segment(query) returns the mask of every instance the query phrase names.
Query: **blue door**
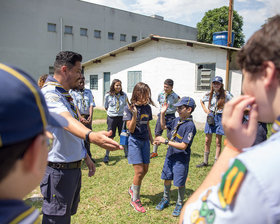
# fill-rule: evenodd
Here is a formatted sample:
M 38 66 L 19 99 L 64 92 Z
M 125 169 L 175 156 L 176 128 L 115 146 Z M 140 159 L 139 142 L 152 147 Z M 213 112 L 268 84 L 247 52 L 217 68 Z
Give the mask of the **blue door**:
M 105 95 L 110 89 L 110 72 L 104 72 L 104 79 L 103 94 L 103 100 L 105 96 Z

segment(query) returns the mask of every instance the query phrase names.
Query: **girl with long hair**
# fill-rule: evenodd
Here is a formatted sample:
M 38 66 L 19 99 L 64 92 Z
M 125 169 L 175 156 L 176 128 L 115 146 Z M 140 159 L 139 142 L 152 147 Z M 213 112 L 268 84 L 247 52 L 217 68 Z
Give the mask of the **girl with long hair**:
M 211 91 L 208 93 L 200 100 L 202 108 L 207 115 L 207 121 L 205 125 L 205 129 L 204 131 L 206 135 L 205 139 L 205 143 L 204 160 L 202 163 L 197 165 L 198 169 L 200 167 L 208 166 L 208 159 L 210 151 L 210 148 L 212 140 L 212 134 L 215 133 L 216 135 L 216 148 L 215 161 L 217 160 L 220 154 L 221 150 L 221 141 L 224 134 L 222 123 L 221 124 L 223 110 L 225 103 L 234 97 L 228 92 L 224 90 L 223 79 L 219 76 L 215 76 L 212 81 L 211 87 Z M 208 107 L 205 106 L 205 102 L 208 102 Z

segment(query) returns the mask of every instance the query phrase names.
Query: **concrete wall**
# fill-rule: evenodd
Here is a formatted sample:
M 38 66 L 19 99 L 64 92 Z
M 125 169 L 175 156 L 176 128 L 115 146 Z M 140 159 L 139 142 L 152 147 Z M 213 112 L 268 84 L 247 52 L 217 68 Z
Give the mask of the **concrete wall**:
M 111 72 L 111 81 L 116 78 L 122 80 L 123 90 L 127 93 L 127 71 L 142 71 L 142 81 L 148 84 L 152 91 L 152 99 L 157 105 L 157 96 L 163 89 L 163 83 L 165 79 L 170 78 L 174 80 L 174 91 L 181 96 L 191 96 L 196 100 L 197 107 L 193 114 L 196 122 L 205 122 L 206 116 L 200 105 L 200 100 L 206 92 L 196 90 L 196 63 L 216 63 L 216 75 L 221 75 L 225 80 L 226 51 L 218 48 L 188 47 L 184 44 L 176 44 L 163 41 L 151 41 L 151 42 L 136 48 L 134 52 L 128 51 L 118 54 L 114 57 L 103 58 L 101 63 L 97 64 L 93 64 L 85 67 L 86 88 L 89 88 L 89 75 L 98 75 L 98 90 L 92 90 L 97 106 L 103 106 L 103 72 Z M 232 82 L 231 91 L 236 95 L 240 95 L 241 75 L 239 71 L 231 71 L 231 84 Z M 153 114 L 157 114 L 159 111 L 159 107 L 153 107 Z M 128 97 L 130 98 L 132 94 L 128 93 Z
M 194 28 L 125 11 L 76 0 L 11 0 L 7 1 L 1 1 L 0 14 L 0 61 L 6 63 L 16 65 L 36 77 L 49 72 L 49 66 L 52 66 L 56 55 L 61 50 L 71 50 L 82 54 L 85 61 L 103 54 L 110 51 L 131 43 L 131 36 L 137 36 L 137 41 L 151 34 L 157 34 L 163 36 L 186 39 L 196 40 L 196 29 Z M 73 35 L 64 34 L 64 25 L 73 26 Z M 47 23 L 52 23 L 56 24 L 56 32 L 47 32 Z M 80 28 L 88 28 L 88 37 L 80 36 Z M 101 39 L 94 38 L 93 33 L 95 29 L 101 31 Z M 108 40 L 108 32 L 114 32 L 114 40 Z M 127 38 L 126 42 L 120 40 L 120 34 L 126 34 Z

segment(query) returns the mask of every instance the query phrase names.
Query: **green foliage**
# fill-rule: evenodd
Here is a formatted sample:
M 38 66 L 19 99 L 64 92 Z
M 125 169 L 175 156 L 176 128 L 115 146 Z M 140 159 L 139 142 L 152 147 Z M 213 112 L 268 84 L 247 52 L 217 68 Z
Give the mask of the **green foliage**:
M 197 31 L 198 29 L 197 40 L 199 41 L 208 43 L 212 43 L 213 39 L 213 33 L 216 32 L 224 31 L 228 31 L 228 9 L 230 9 L 226 6 L 207 11 L 201 21 L 201 22 L 197 23 Z M 234 47 L 238 47 L 239 48 L 243 46 L 245 41 L 244 40 L 244 35 L 242 32 L 243 22 L 243 18 L 234 10 L 233 12 L 232 31 L 235 32 L 235 36 Z

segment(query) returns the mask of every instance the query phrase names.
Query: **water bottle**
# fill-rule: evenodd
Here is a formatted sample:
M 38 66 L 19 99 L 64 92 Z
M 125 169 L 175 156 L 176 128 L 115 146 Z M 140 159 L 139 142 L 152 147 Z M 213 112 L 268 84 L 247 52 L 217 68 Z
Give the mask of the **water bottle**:
M 129 132 L 128 134 L 127 130 L 122 130 L 121 134 L 120 135 L 120 145 L 121 145 L 125 146 L 128 145 L 128 140 Z

